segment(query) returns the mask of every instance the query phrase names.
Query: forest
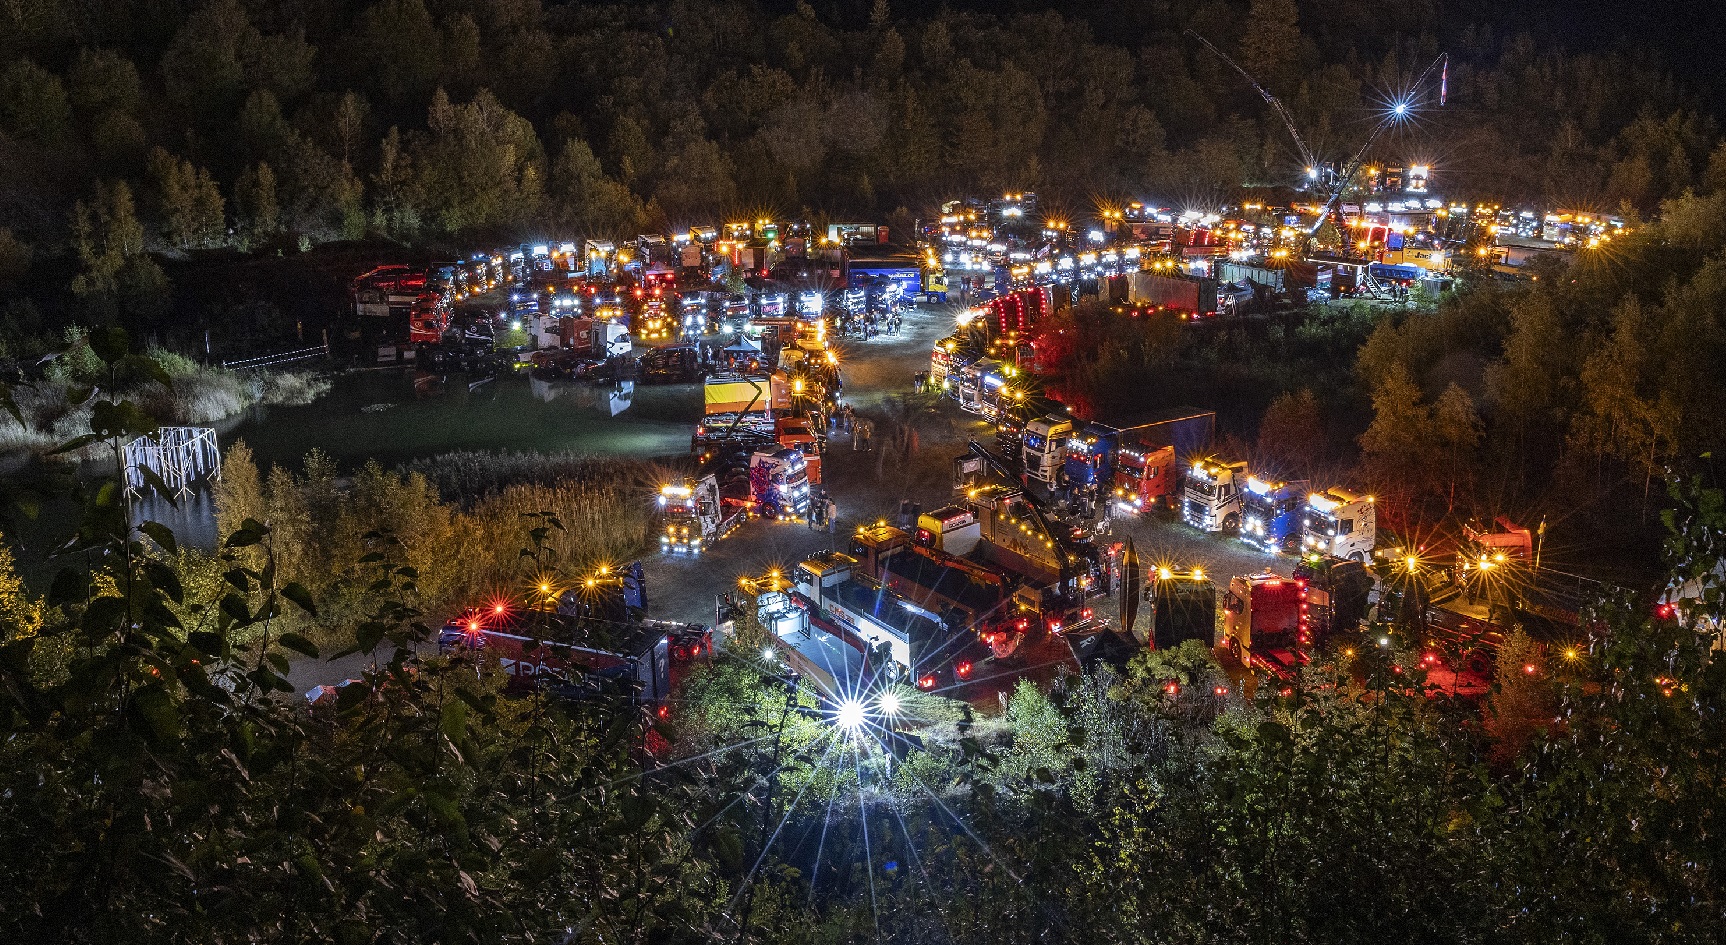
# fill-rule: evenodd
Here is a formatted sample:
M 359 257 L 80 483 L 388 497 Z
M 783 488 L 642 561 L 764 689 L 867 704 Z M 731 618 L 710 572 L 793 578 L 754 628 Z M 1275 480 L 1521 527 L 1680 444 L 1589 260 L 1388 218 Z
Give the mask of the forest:
M 366 239 L 458 250 L 529 238 L 628 235 L 745 213 L 876 218 L 903 230 L 944 198 L 1005 188 L 1036 190 L 1053 211 L 1082 216 L 1099 200 L 1135 197 L 1177 206 L 1221 206 L 1243 186 L 1289 185 L 1302 171 L 1286 130 L 1246 83 L 1182 31 L 1191 28 L 1230 52 L 1284 100 L 1320 156 L 1346 160 L 1381 108 L 1441 51 L 1449 52 L 1448 103 L 1380 144 L 1378 158 L 1432 163 L 1436 190 L 1465 199 L 1649 214 L 1705 177 L 1719 129 L 1659 59 L 1631 48 L 1569 51 L 1492 19 L 1446 17 L 1433 1 L 1184 0 L 1026 12 L 840 0 L 819 3 L 694 0 L 609 5 L 506 0 L 103 2 L 16 0 L 0 16 L 0 330 L 13 356 L 41 354 L 64 324 L 112 321 L 185 350 L 203 329 L 284 332 L 279 300 L 224 297 L 200 282 L 237 278 L 218 261 L 273 256 Z

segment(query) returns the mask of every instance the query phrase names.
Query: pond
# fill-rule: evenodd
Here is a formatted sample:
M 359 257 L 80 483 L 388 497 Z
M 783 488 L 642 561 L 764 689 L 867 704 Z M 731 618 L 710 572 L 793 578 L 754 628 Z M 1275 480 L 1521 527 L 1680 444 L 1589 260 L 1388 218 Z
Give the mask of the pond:
M 487 377 L 393 369 L 351 372 L 337 376 L 331 392 L 308 406 L 258 408 L 220 435 L 224 447 L 243 438 L 263 470 L 274 464 L 298 469 L 305 454 L 315 447 L 330 455 L 343 470 L 351 471 L 372 458 L 388 467 L 451 451 L 571 451 L 604 456 L 652 457 L 687 454 L 692 430 L 702 411 L 700 387 L 693 384 L 609 387 L 576 382 L 535 380 L 524 373 Z

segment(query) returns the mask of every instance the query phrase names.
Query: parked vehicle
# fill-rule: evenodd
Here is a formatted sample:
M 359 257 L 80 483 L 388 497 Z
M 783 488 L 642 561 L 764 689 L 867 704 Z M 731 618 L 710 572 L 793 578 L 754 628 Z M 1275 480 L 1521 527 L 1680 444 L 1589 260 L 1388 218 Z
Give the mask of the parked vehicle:
M 1248 474 L 1248 465 L 1245 461 L 1232 463 L 1209 459 L 1200 459 L 1189 468 L 1183 488 L 1182 516 L 1187 525 L 1209 532 L 1233 532 L 1239 530 L 1243 503 L 1242 492 Z
M 685 479 L 681 482 L 663 485 L 658 496 L 658 507 L 664 522 L 664 531 L 660 538 L 661 550 L 666 553 L 697 555 L 728 535 L 748 517 L 752 503 L 746 482 L 741 480 L 731 496 L 722 492 L 718 474 L 711 473 L 696 479 Z
M 1264 551 L 1294 553 L 1299 551 L 1310 484 L 1304 480 L 1290 482 L 1262 480 L 1255 476 L 1248 476 L 1243 496 L 1243 514 L 1240 537 L 1249 544 Z
M 1373 496 L 1359 494 L 1340 488 L 1333 488 L 1321 493 L 1315 492 L 1309 495 L 1303 526 L 1302 548 L 1304 552 L 1363 562 L 1370 560 L 1376 541 L 1376 510 Z

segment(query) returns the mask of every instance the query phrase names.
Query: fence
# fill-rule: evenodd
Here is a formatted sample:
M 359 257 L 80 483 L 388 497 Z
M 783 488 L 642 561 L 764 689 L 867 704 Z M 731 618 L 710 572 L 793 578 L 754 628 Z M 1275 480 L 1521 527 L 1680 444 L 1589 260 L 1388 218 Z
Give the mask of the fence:
M 320 357 L 328 357 L 329 349 L 327 343 L 299 349 L 281 352 L 252 358 L 221 362 L 222 368 L 230 370 L 244 370 L 269 368 Z
M 166 487 L 175 499 L 190 495 L 192 485 L 200 481 L 220 479 L 221 456 L 214 428 L 207 427 L 162 427 L 157 432 L 136 438 L 124 446 L 124 466 L 127 495 L 136 498 L 155 484 Z

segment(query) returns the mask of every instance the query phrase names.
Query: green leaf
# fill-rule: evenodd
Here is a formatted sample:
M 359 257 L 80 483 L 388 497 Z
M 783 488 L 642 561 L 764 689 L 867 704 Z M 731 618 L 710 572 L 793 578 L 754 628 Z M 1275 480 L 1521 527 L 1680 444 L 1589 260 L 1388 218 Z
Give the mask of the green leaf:
M 318 612 L 310 592 L 302 585 L 297 582 L 290 582 L 280 590 L 281 595 L 312 616 L 316 616 Z
M 298 634 L 289 632 L 281 635 L 277 641 L 280 645 L 311 658 L 316 658 L 320 655 L 317 646 L 308 639 Z
M 225 639 L 221 634 L 209 631 L 192 631 L 188 636 L 188 642 L 201 653 L 210 657 L 220 657 L 224 651 Z
M 46 455 L 58 455 L 76 451 L 104 438 L 96 433 L 90 433 L 81 435 L 70 440 L 49 451 Z
M 175 569 L 160 561 L 147 560 L 142 567 L 153 585 L 162 593 L 177 604 L 183 603 L 184 593 L 182 583 Z
M 47 603 L 51 606 L 58 606 L 83 600 L 88 592 L 88 581 L 85 574 L 70 568 L 61 569 L 55 576 L 49 592 Z
M 140 465 L 133 468 L 143 477 L 148 485 L 154 490 L 155 494 L 165 500 L 172 507 L 178 507 L 174 492 L 155 470 L 146 465 Z
M 452 741 L 458 741 L 464 733 L 468 710 L 467 704 L 458 699 L 445 702 L 441 708 L 440 713 L 439 728 L 444 737 Z
M 124 361 L 130 352 L 130 344 L 129 337 L 125 330 L 116 326 L 98 326 L 91 329 L 85 338 L 92 351 L 106 364 L 112 365 Z
M 221 610 L 241 625 L 248 625 L 253 621 L 253 617 L 243 598 L 236 594 L 230 593 L 224 596 L 220 603 Z
M 140 531 L 151 539 L 166 552 L 171 555 L 177 554 L 177 542 L 171 529 L 161 523 L 153 521 L 145 521 L 138 526 Z

